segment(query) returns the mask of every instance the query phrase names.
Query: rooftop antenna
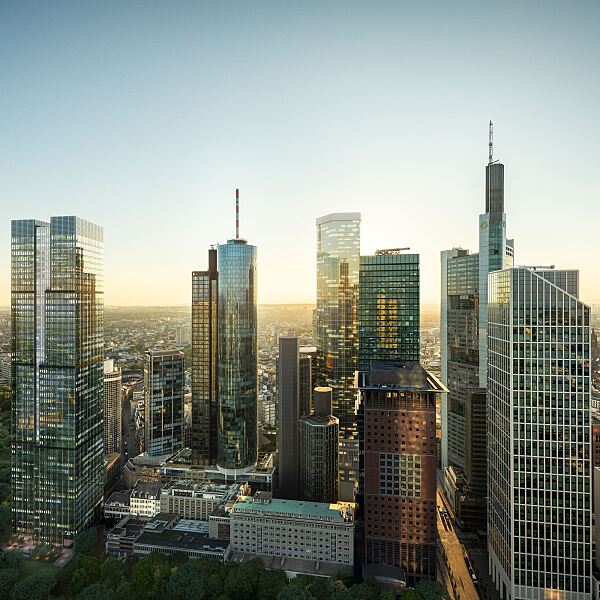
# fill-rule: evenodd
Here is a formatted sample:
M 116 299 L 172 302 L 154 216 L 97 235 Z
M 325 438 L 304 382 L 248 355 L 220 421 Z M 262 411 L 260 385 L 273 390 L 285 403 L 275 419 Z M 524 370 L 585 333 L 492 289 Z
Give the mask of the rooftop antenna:
M 493 162 L 493 124 L 491 120 L 490 119 L 489 126 L 489 163 L 487 164 L 492 164 Z
M 239 190 L 240 189 L 236 188 L 236 239 L 239 239 Z

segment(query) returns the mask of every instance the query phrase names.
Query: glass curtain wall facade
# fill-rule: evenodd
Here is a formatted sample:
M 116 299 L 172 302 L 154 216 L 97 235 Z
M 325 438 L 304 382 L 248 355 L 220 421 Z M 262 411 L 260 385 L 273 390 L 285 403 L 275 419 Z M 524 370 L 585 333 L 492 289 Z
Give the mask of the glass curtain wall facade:
M 103 463 L 103 233 L 101 227 L 72 216 L 51 218 L 50 223 L 32 220 L 12 221 L 11 303 L 13 372 L 12 449 L 13 528 L 17 534 L 32 536 L 35 542 L 59 544 L 72 539 L 101 515 L 104 482 Z
M 489 278 L 488 333 L 489 368 L 487 393 L 488 413 L 488 485 L 489 489 L 488 538 L 490 572 L 503 600 L 531 599 L 541 600 L 550 596 L 576 600 L 591 598 L 592 590 L 590 411 L 591 396 L 590 367 L 590 309 L 578 299 L 578 272 L 515 268 L 492 273 Z
M 121 369 L 114 366 L 114 360 L 104 360 L 104 450 L 105 454 L 117 453 L 121 453 L 122 449 L 122 378 Z
M 465 415 L 468 391 L 479 388 L 479 255 L 462 249 L 454 249 L 442 253 L 442 289 L 444 294 L 442 306 L 441 349 L 442 378 L 449 391 L 442 397 L 442 441 L 443 449 L 442 464 L 444 468 L 449 465 L 465 468 Z
M 184 354 L 178 350 L 151 350 L 146 352 L 144 373 L 145 387 L 145 451 L 148 456 L 161 456 L 173 453 L 182 448 L 183 444 L 184 416 L 184 385 L 185 381 Z
M 372 360 L 401 361 L 419 361 L 420 355 L 419 258 L 419 254 L 402 254 L 400 250 L 378 250 L 373 256 L 360 256 L 359 291 L 359 367 L 361 371 L 368 370 Z
M 358 481 L 358 444 L 356 418 L 357 392 L 355 385 L 355 375 L 358 365 L 357 295 L 359 280 L 360 248 L 360 213 L 335 213 L 317 219 L 317 298 L 315 314 L 315 337 L 317 349 L 317 384 L 331 387 L 333 392 L 333 414 L 339 419 L 340 431 L 340 453 L 339 458 L 340 480 L 345 481 Z
M 217 375 L 218 355 L 218 286 L 217 249 L 211 248 L 208 255 L 209 265 L 208 271 L 196 271 L 192 273 L 192 443 L 192 459 L 194 464 L 209 465 L 216 465 L 218 446 L 217 415 L 218 381 Z
M 218 293 L 218 334 L 219 340 L 218 357 L 218 468 L 224 473 L 233 475 L 250 471 L 257 463 L 257 286 L 256 247 L 248 244 L 245 240 L 236 238 L 218 247 L 219 288 Z

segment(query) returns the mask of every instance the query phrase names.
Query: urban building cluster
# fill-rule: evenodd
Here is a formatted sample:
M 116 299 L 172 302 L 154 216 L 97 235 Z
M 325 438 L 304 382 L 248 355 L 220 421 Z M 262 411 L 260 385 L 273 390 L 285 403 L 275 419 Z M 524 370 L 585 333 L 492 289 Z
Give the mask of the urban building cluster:
M 594 402 L 600 403 L 597 345 L 590 308 L 579 299 L 579 272 L 546 266 L 514 266 L 515 243 L 507 238 L 504 199 L 504 166 L 493 158 L 491 123 L 484 212 L 479 217 L 479 252 L 454 247 L 441 253 L 441 307 L 439 331 L 434 324 L 421 336 L 420 255 L 401 247 L 360 254 L 360 213 L 332 213 L 316 219 L 317 298 L 310 326 L 273 323 L 259 334 L 257 248 L 239 235 L 239 195 L 236 190 L 236 235 L 225 243 L 208 248 L 207 268 L 191 273 L 191 319 L 159 317 L 156 335 L 126 339 L 120 319 L 113 321 L 114 339 L 105 345 L 103 322 L 103 228 L 76 217 L 53 217 L 48 221 L 12 221 L 11 345 L 0 352 L 0 385 L 12 385 L 12 511 L 14 532 L 38 542 L 70 546 L 77 535 L 104 518 L 107 524 L 106 552 L 121 557 L 159 553 L 242 561 L 261 556 L 267 566 L 288 572 L 327 576 L 344 573 L 373 578 L 385 587 L 400 590 L 424 580 L 440 578 L 456 598 L 453 549 L 437 533 L 450 514 L 460 530 L 487 538 L 487 571 L 501 600 L 540 600 L 551 597 L 582 600 L 599 588 L 600 559 L 593 557 L 595 488 L 600 489 L 600 420 L 592 420 Z

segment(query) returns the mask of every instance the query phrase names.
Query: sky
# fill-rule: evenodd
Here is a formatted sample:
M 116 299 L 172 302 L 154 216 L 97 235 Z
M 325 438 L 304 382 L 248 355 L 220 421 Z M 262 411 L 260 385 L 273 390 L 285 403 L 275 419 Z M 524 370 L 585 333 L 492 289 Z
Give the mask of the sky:
M 258 247 L 259 303 L 315 302 L 316 217 L 333 212 L 362 212 L 361 253 L 389 247 L 408 247 L 421 255 L 421 299 L 427 303 L 439 302 L 440 251 L 457 245 L 477 251 L 478 215 L 483 212 L 489 119 L 494 120 L 495 156 L 505 164 L 507 234 L 514 239 L 517 265 L 551 264 L 581 270 L 581 298 L 600 303 L 599 235 L 600 231 L 599 105 L 600 91 L 600 2 L 584 2 L 366 2 L 36 1 L 0 0 L 0 306 L 10 304 L 10 220 L 75 214 L 105 227 L 105 300 L 108 305 L 185 304 L 191 300 L 191 270 L 207 268 L 207 247 L 234 236 L 235 187 L 241 188 L 241 234 Z

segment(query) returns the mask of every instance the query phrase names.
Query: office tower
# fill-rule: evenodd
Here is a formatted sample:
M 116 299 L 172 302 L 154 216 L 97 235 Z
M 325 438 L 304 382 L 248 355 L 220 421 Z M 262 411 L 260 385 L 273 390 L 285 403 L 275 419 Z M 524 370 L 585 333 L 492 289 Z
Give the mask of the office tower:
M 441 380 L 448 388 L 448 393 L 442 395 L 442 469 L 450 468 L 465 476 L 469 490 L 462 490 L 458 497 L 469 497 L 477 500 L 485 507 L 485 478 L 472 481 L 466 471 L 467 466 L 466 459 L 467 439 L 476 444 L 480 432 L 485 425 L 481 411 L 468 406 L 471 400 L 478 402 L 485 392 L 487 374 L 487 277 L 489 272 L 512 266 L 513 258 L 513 241 L 506 239 L 506 216 L 504 212 L 504 166 L 492 157 L 492 130 L 490 125 L 489 163 L 486 167 L 486 212 L 479 217 L 479 254 L 471 254 L 467 249 L 455 248 L 441 252 L 441 307 L 440 334 L 441 356 Z M 477 431 L 467 431 L 465 419 L 468 412 L 470 417 L 470 422 Z M 471 472 L 481 474 L 480 468 L 471 461 Z
M 328 387 L 317 387 L 314 391 L 314 414 L 303 416 L 298 422 L 299 452 L 299 489 L 301 498 L 310 502 L 336 503 L 338 499 L 338 470 L 339 420 L 332 415 L 332 390 Z
M 192 272 L 192 444 L 191 444 L 193 464 L 213 465 L 217 462 L 218 447 L 217 408 L 218 396 L 218 381 L 217 377 L 218 357 L 218 288 L 217 249 L 211 248 L 208 252 L 208 270 Z
M 219 438 L 217 466 L 221 472 L 233 476 L 250 471 L 255 467 L 257 459 L 257 286 L 256 247 L 248 244 L 246 240 L 239 238 L 239 221 L 236 210 L 236 238 L 218 247 L 218 268 L 219 276 L 218 299 L 218 429 Z M 239 204 L 236 190 L 236 209 Z
M 311 414 L 312 410 L 313 381 L 316 377 L 316 363 L 317 351 L 315 346 L 300 346 L 299 351 L 299 415 L 302 416 Z
M 104 454 L 117 453 L 121 453 L 122 449 L 122 381 L 121 368 L 115 367 L 113 359 L 108 359 L 104 361 Z
M 11 357 L 10 353 L 0 353 L 0 386 L 10 386 L 12 382 L 12 376 Z
M 339 459 L 340 479 L 345 482 L 358 481 L 358 446 L 356 416 L 357 393 L 354 380 L 358 365 L 357 296 L 359 278 L 360 232 L 360 213 L 336 213 L 317 218 L 317 297 L 315 313 L 315 337 L 317 349 L 317 381 L 319 385 L 331 387 L 333 392 L 333 414 L 340 420 L 340 452 Z
M 491 273 L 489 277 L 488 330 L 488 478 L 489 489 L 488 542 L 490 573 L 503 600 L 538 599 L 553 597 L 568 599 L 590 598 L 592 592 L 590 395 L 590 309 L 578 299 L 578 272 L 519 267 Z
M 50 223 L 34 220 L 12 221 L 12 243 L 11 298 L 13 382 L 12 435 L 12 506 L 13 526 L 16 534 L 32 536 L 35 542 L 58 544 L 71 540 L 101 515 L 104 479 L 103 466 L 103 232 L 101 227 L 72 216 L 51 218 Z
M 417 362 L 396 365 L 373 361 L 370 371 L 360 371 L 359 376 L 360 401 L 358 418 L 360 430 L 361 465 L 360 486 L 364 524 L 364 576 L 385 574 L 394 579 L 405 577 L 408 584 L 413 585 L 421 579 L 436 579 L 436 484 L 437 450 L 435 425 L 436 396 L 445 390 L 444 386 Z
M 372 360 L 401 361 L 419 361 L 420 355 L 419 261 L 419 254 L 402 254 L 403 248 L 376 251 L 374 256 L 360 256 L 358 320 L 359 324 L 359 370 L 368 370 Z
M 300 360 L 298 338 L 294 336 L 279 336 L 279 353 L 277 361 L 277 382 L 279 397 L 279 411 L 277 445 L 278 451 L 278 494 L 280 498 L 298 499 L 298 422 L 300 415 Z
M 184 380 L 185 376 L 184 361 L 184 353 L 178 350 L 167 350 L 158 349 L 146 351 L 145 356 L 144 376 L 145 388 L 145 425 L 144 429 L 145 443 L 145 451 L 148 456 L 161 456 L 173 453 L 182 448 L 183 442 L 184 414 Z

